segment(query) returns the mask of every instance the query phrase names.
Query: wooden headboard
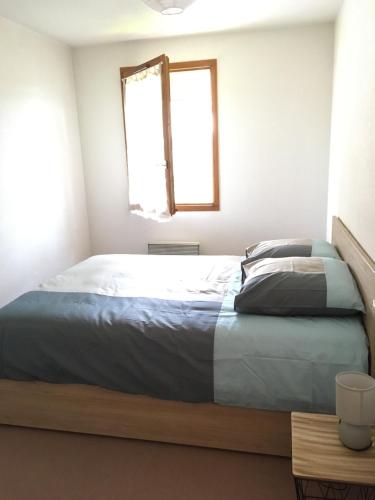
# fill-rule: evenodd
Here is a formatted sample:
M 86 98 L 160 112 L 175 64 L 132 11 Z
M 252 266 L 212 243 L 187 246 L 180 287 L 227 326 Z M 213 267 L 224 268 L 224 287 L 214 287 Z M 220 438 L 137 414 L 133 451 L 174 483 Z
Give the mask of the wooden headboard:
M 350 269 L 356 280 L 366 307 L 366 312 L 363 316 L 364 323 L 369 340 L 371 355 L 371 374 L 375 378 L 375 262 L 367 253 L 344 224 L 338 217 L 333 217 L 332 234 L 332 240 L 344 261 L 349 265 Z

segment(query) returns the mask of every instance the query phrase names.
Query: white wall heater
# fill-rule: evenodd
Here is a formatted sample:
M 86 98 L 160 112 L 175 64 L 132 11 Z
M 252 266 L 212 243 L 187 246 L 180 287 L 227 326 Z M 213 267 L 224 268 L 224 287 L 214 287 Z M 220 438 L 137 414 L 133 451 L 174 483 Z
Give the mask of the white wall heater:
M 199 255 L 199 242 L 153 242 L 148 244 L 148 254 L 153 255 Z

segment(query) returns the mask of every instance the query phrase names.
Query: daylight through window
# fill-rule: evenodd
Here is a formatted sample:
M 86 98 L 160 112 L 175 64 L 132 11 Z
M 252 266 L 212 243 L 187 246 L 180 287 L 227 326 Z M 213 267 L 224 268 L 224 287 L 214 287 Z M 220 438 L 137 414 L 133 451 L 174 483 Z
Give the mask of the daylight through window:
M 217 81 L 216 60 L 197 61 L 170 63 L 165 55 L 160 57 L 134 68 L 121 68 L 127 160 L 130 210 L 134 213 L 158 220 L 165 220 L 171 217 L 176 211 L 219 210 L 218 147 L 217 114 Z

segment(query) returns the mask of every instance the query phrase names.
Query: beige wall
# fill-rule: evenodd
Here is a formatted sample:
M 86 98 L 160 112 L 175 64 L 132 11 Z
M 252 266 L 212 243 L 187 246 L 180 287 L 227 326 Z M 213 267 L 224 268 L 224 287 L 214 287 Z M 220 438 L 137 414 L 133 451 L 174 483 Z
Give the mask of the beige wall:
M 0 306 L 43 280 L 89 255 L 89 241 L 84 187 L 72 65 L 71 50 L 63 45 L 4 19 L 0 18 L 0 251 Z
M 328 216 L 337 215 L 342 219 L 373 259 L 375 259 L 375 0 L 346 0 L 337 20 L 335 38 L 335 59 L 331 149 Z
M 223 253 L 242 254 L 246 245 L 260 239 L 304 236 L 325 237 L 326 222 L 333 57 L 333 24 L 317 25 L 158 40 L 112 44 L 74 49 L 74 58 L 83 154 L 94 253 L 119 252 L 146 252 L 146 242 L 154 240 L 196 240 L 201 242 L 203 253 Z M 173 61 L 210 58 L 218 58 L 219 124 L 221 211 L 216 213 L 178 213 L 171 222 L 161 224 L 144 220 L 128 213 L 119 70 L 121 66 L 139 64 L 164 52 Z

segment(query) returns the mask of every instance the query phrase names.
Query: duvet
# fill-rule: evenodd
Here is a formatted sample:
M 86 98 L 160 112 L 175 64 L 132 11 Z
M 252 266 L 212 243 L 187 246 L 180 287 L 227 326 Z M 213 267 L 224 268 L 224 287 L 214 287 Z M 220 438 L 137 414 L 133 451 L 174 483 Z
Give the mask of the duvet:
M 240 257 L 226 256 L 181 256 L 106 255 L 91 257 L 20 297 L 0 310 L 0 377 L 16 380 L 40 380 L 53 383 L 75 383 L 92 384 L 123 392 L 191 402 L 208 402 L 283 410 L 332 411 L 334 403 L 334 376 L 338 371 L 349 370 L 368 371 L 368 353 L 366 336 L 359 317 L 339 318 L 302 318 L 255 316 L 236 313 L 233 308 L 233 300 L 241 285 Z

